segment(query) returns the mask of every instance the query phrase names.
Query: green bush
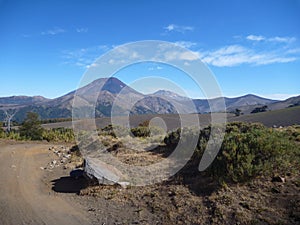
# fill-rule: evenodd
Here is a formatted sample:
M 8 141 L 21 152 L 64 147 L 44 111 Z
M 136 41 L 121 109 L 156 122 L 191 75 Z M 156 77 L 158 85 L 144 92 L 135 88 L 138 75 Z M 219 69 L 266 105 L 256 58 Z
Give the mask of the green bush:
M 172 147 L 176 146 L 178 143 L 180 139 L 181 135 L 181 129 L 179 128 L 177 129 L 176 130 L 169 133 L 167 135 L 164 139 L 164 142 L 167 146 Z
M 197 138 L 198 140 L 197 149 L 196 149 L 198 153 L 200 149 L 204 149 L 206 145 L 209 138 L 210 132 L 211 127 L 208 127 L 199 131 L 197 128 L 191 127 L 187 127 L 183 128 L 179 128 L 174 131 L 168 133 L 164 139 L 164 143 L 168 146 L 173 147 L 177 146 L 178 143 L 181 137 L 184 139 L 180 140 L 184 143 L 188 144 L 189 143 L 191 139 L 193 139 Z
M 26 138 L 20 136 L 20 133 L 15 130 L 11 130 L 10 132 L 6 132 L 2 129 L 0 129 L 0 138 L 3 139 L 19 140 L 25 140 Z
M 149 128 L 150 127 L 139 126 L 131 129 L 132 134 L 136 137 L 150 137 L 151 132 Z
M 300 158 L 300 149 L 299 145 L 295 143 L 294 139 L 291 141 L 291 136 L 295 135 L 296 137 L 295 131 L 291 133 L 289 130 L 286 132 L 282 132 L 269 128 L 267 128 L 260 124 L 253 124 L 237 122 L 229 123 L 226 127 L 226 133 L 218 155 L 208 169 L 207 173 L 220 181 L 243 182 L 262 174 L 269 174 L 272 172 L 279 172 L 284 173 L 291 170 L 296 166 L 299 166 Z M 193 165 L 198 165 L 199 161 L 202 156 L 207 144 L 210 135 L 211 127 L 208 127 L 200 131 L 197 148 L 190 163 Z M 165 138 L 164 142 L 170 147 L 177 145 L 181 135 L 180 129 L 172 132 Z
M 148 137 L 152 136 L 161 135 L 165 133 L 163 129 L 159 127 L 153 126 L 147 126 L 149 127 L 143 126 L 139 126 L 131 129 L 132 134 L 136 137 Z
M 295 140 L 299 142 L 300 140 L 300 125 L 294 125 L 292 126 L 286 128 L 281 131 L 287 133 L 292 140 Z
M 259 124 L 233 123 L 227 125 L 226 133 L 220 150 L 218 155 L 208 170 L 210 174 L 219 179 L 236 182 L 242 182 L 259 175 L 266 174 L 277 171 L 283 173 L 291 169 L 291 165 L 299 162 L 299 147 L 294 142 L 290 140 L 289 135 L 263 126 Z
M 38 114 L 33 112 L 28 112 L 26 116 L 26 118 L 22 125 L 19 127 L 20 134 L 23 138 L 31 140 L 42 140 L 43 138 L 42 133 L 43 135 L 43 128 L 41 127 L 41 123 L 40 123 Z
M 50 129 L 44 130 L 43 129 L 42 136 L 43 139 L 48 141 L 48 142 L 52 141 L 57 142 L 71 142 L 75 141 L 75 138 L 73 130 L 69 128 L 54 128 Z
M 127 133 L 129 133 L 127 128 L 115 125 L 114 126 L 110 124 L 110 125 L 107 126 L 103 128 L 99 131 L 98 130 L 99 135 L 107 135 L 111 136 L 115 138 L 118 136 L 120 137 L 121 136 L 125 136 L 129 134 Z
M 0 138 L 4 138 L 6 136 L 5 133 L 5 132 L 2 128 L 1 126 L 0 128 Z

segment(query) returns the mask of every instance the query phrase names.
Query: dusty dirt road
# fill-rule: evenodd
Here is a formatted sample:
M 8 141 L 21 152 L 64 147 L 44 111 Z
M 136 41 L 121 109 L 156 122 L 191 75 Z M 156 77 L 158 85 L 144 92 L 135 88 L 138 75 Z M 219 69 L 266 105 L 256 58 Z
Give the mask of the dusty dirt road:
M 89 224 L 88 217 L 79 207 L 66 199 L 63 199 L 61 196 L 51 195 L 49 191 L 41 181 L 44 171 L 40 168 L 46 165 L 49 160 L 48 151 L 49 145 L 32 143 L 4 144 L 0 143 L 0 169 L 1 173 L 0 178 L 0 225 L 7 225 L 29 224 L 40 225 L 44 224 L 55 225 L 64 225 L 68 224 L 77 225 Z

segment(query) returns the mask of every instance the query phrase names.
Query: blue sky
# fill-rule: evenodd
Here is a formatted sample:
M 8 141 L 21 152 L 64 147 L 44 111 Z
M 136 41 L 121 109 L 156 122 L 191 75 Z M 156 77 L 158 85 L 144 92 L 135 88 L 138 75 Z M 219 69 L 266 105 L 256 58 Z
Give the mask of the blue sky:
M 161 40 L 176 43 L 193 51 L 210 69 L 214 73 L 221 88 L 224 96 L 235 96 L 252 93 L 271 98 L 283 99 L 300 93 L 300 0 L 275 0 L 203 1 L 146 1 L 142 0 L 114 1 L 90 1 L 68 0 L 62 1 L 0 0 L 0 65 L 1 83 L 0 96 L 23 95 L 40 95 L 50 98 L 57 97 L 75 89 L 84 73 L 97 58 L 114 47 L 129 42 L 144 40 Z M 130 83 L 139 76 L 162 75 L 171 78 L 176 71 L 164 65 L 145 65 L 132 69 L 128 68 L 123 71 L 123 82 Z M 191 97 L 204 97 L 201 93 L 187 82 L 183 86 Z

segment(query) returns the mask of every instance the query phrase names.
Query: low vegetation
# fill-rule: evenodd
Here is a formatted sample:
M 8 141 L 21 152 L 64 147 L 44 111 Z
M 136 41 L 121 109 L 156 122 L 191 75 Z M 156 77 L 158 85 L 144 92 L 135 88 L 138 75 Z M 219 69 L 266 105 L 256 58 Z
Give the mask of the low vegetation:
M 298 142 L 300 141 L 300 127 L 296 125 L 280 129 L 268 128 L 260 124 L 233 122 L 226 125 L 226 133 L 220 150 L 214 161 L 205 173 L 222 182 L 244 182 L 258 176 L 276 172 L 281 173 L 289 173 L 299 168 L 300 156 L 300 146 Z M 0 129 L 0 138 L 20 140 L 45 140 L 51 142 L 74 142 L 75 138 L 72 129 L 63 128 L 47 129 L 42 129 L 37 113 L 28 113 L 26 119 L 20 127 L 18 131 L 14 130 L 8 133 Z M 200 133 L 196 150 L 192 158 L 189 163 L 189 166 L 197 166 L 207 145 L 212 127 L 208 127 L 199 131 L 192 128 L 178 129 L 168 134 L 164 139 L 165 147 L 159 152 L 170 152 L 177 144 L 184 131 L 185 133 L 183 142 L 189 143 L 191 138 L 195 137 L 195 133 Z M 130 130 L 134 137 L 143 138 L 147 138 L 151 135 L 160 135 L 164 132 L 160 128 L 148 126 L 147 121 Z M 110 125 L 98 131 L 100 136 L 110 135 L 114 138 L 128 134 L 128 129 Z M 111 146 L 108 142 L 106 146 Z
M 268 106 L 267 105 L 263 105 L 265 106 L 257 107 L 251 111 L 251 113 L 255 113 L 266 112 L 268 110 Z
M 204 172 L 198 172 L 199 161 L 206 147 L 212 129 L 219 129 L 217 127 L 201 129 L 195 153 L 187 165 L 175 175 L 160 183 L 141 187 L 129 186 L 125 189 L 118 186 L 102 185 L 89 186 L 80 190 L 80 195 L 94 196 L 92 204 L 89 197 L 88 207 L 93 207 L 101 219 L 101 211 L 97 208 L 104 198 L 106 206 L 129 206 L 125 209 L 133 209 L 136 215 L 116 215 L 116 218 L 128 219 L 135 218 L 138 224 L 155 224 L 155 220 L 162 224 L 291 224 L 298 224 L 300 220 L 299 178 L 300 148 L 299 138 L 300 126 L 294 126 L 283 128 L 268 128 L 260 124 L 234 122 L 227 124 L 224 141 L 218 154 L 210 167 Z M 111 135 L 102 138 L 109 140 L 106 144 L 110 153 L 124 163 L 132 165 L 143 166 L 161 161 L 163 157 L 167 157 L 177 145 L 180 137 L 184 144 L 188 142 L 200 132 L 194 128 L 183 128 L 169 133 L 165 138 L 163 144 L 150 151 L 132 151 L 124 145 L 120 145 L 115 137 Z M 147 139 L 147 137 L 138 137 L 137 139 Z
M 189 128 L 179 129 L 169 132 L 163 140 L 154 149 L 143 151 L 152 130 L 149 123 L 145 122 L 132 129 L 133 137 L 128 136 L 128 129 L 110 125 L 98 130 L 100 139 L 110 153 L 124 163 L 132 165 L 143 166 L 155 163 L 168 156 L 177 145 L 181 137 L 183 144 L 190 142 L 191 138 L 199 137 L 194 154 L 186 166 L 168 180 L 160 183 L 142 187 L 134 187 L 128 186 L 126 190 L 116 186 L 97 185 L 85 187 L 79 191 L 80 195 L 91 195 L 96 198 L 87 198 L 86 203 L 87 207 L 96 211 L 95 215 L 101 219 L 103 215 L 98 208 L 104 198 L 106 207 L 121 207 L 128 206 L 128 209 L 134 209 L 135 216 L 125 214 L 116 218 L 139 219 L 140 224 L 154 224 L 154 221 L 159 221 L 164 224 L 297 224 L 300 220 L 299 196 L 300 142 L 300 126 L 296 125 L 282 128 L 267 128 L 261 124 L 234 122 L 227 124 L 224 140 L 217 156 L 209 168 L 203 172 L 198 172 L 198 165 L 207 145 L 212 130 L 219 127 L 207 127 L 199 131 L 195 128 Z M 52 142 L 74 142 L 74 134 L 72 129 L 61 128 L 51 129 L 42 129 L 36 115 L 28 115 L 26 121 L 19 130 L 13 130 L 9 133 L 0 129 L 0 138 L 6 138 L 18 140 L 46 140 Z M 79 150 L 76 146 L 70 150 L 71 154 L 69 166 L 82 166 L 84 160 Z M 124 144 L 123 140 L 130 140 L 133 146 Z M 137 147 L 135 140 L 139 143 L 138 152 L 132 147 Z M 39 130 L 39 135 L 34 131 Z
M 300 130 L 299 126 L 293 126 L 283 129 L 279 129 L 267 128 L 260 124 L 254 124 L 238 122 L 228 123 L 226 130 L 226 134 L 219 153 L 214 162 L 209 169 L 209 172 L 216 177 L 237 182 L 242 181 L 261 174 L 280 169 L 289 169 L 292 160 L 299 159 L 299 148 L 295 141 L 300 141 Z M 59 141 L 70 142 L 74 141 L 74 134 L 72 129 L 63 128 L 49 129 L 43 129 L 40 124 L 37 114 L 30 112 L 21 126 L 18 131 L 14 131 L 7 133 L 1 129 L 0 133 L 0 137 L 19 140 L 44 140 L 57 142 Z M 161 129 L 154 127 L 149 127 L 145 122 L 137 127 L 131 129 L 132 134 L 136 137 L 148 137 L 152 134 L 157 135 L 161 134 Z M 200 134 L 194 159 L 199 159 L 202 155 L 205 149 L 210 134 L 211 126 L 200 131 Z M 193 129 L 186 129 L 183 131 L 179 129 L 170 132 L 164 140 L 165 144 L 171 148 L 177 144 L 180 138 L 182 132 L 189 132 L 190 134 L 184 136 L 194 135 Z M 99 135 L 109 135 L 116 137 L 115 131 L 118 135 L 127 133 L 127 129 L 120 127 L 112 127 L 111 125 L 100 130 Z
M 22 124 L 19 129 L 20 135 L 22 137 L 24 137 L 24 139 L 37 140 L 42 140 L 43 138 L 43 129 L 41 126 L 41 124 L 38 118 L 39 117 L 38 114 L 32 112 L 28 112 L 25 120 Z
M 277 129 L 267 128 L 260 124 L 255 124 L 236 122 L 227 125 L 226 132 L 221 148 L 216 158 L 207 171 L 210 175 L 220 181 L 233 182 L 244 182 L 260 175 L 264 175 L 276 172 L 281 173 L 288 173 L 299 168 L 300 156 L 300 149 L 299 144 L 295 143 L 300 140 L 299 127 L 294 126 L 283 130 Z M 197 164 L 202 156 L 206 146 L 210 133 L 211 128 L 209 127 L 201 131 L 196 151 L 194 155 L 192 165 Z M 176 130 L 168 135 L 164 140 L 167 145 L 172 146 L 176 145 L 180 137 L 181 130 Z
M 43 131 L 42 136 L 43 140 L 47 140 L 49 142 L 74 142 L 75 140 L 75 138 L 73 130 L 69 128 L 54 128 L 50 129 L 43 129 Z
M 2 129 L 0 129 L 0 138 L 4 139 L 23 140 L 44 140 L 54 142 L 74 142 L 75 138 L 73 130 L 68 128 L 59 128 L 45 129 L 41 126 L 41 122 L 37 113 L 32 112 L 28 112 L 26 118 L 22 124 L 20 125 L 18 130 L 14 129 L 13 129 L 9 132 L 5 131 Z

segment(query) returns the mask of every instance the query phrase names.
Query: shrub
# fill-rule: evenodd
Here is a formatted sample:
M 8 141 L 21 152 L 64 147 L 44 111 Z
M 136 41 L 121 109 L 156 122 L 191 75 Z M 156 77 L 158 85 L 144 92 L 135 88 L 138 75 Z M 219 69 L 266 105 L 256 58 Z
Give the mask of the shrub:
M 250 112 L 253 113 L 266 112 L 268 108 L 268 106 L 264 105 L 266 106 L 258 107 L 257 107 L 253 110 Z
M 283 129 L 283 133 L 284 131 L 290 138 L 290 139 L 298 141 L 300 141 L 300 125 L 294 125 L 289 127 L 288 127 L 285 129 Z
M 128 133 L 129 133 L 127 128 L 115 125 L 111 125 L 111 124 L 103 128 L 99 131 L 99 135 L 107 135 L 111 136 L 115 138 L 118 136 L 123 136 L 121 137 L 128 135 Z
M 220 150 L 216 158 L 207 170 L 207 173 L 220 181 L 243 182 L 262 174 L 269 174 L 276 171 L 283 173 L 294 168 L 292 166 L 299 166 L 300 158 L 300 147 L 294 141 L 298 135 L 298 133 L 294 131 L 281 132 L 276 130 L 264 127 L 262 124 L 253 124 L 237 122 L 229 123 L 226 127 L 226 133 Z M 211 127 L 208 127 L 200 131 L 197 148 L 190 163 L 192 165 L 198 165 L 199 161 L 202 156 L 207 144 L 211 131 Z M 168 134 L 164 141 L 169 147 L 174 147 L 178 143 L 181 134 L 179 129 Z M 292 136 L 294 140 L 290 140 Z M 190 130 L 191 134 L 192 136 L 192 130 Z
M 148 127 L 150 123 L 150 120 L 146 120 L 142 122 L 137 126 L 144 127 Z
M 167 146 L 172 147 L 176 146 L 178 143 L 180 139 L 181 135 L 181 129 L 179 128 L 177 129 L 176 130 L 169 133 L 167 135 L 164 139 L 164 142 Z
M 132 134 L 136 137 L 150 137 L 151 132 L 149 128 L 150 127 L 139 126 L 131 129 Z
M 58 142 L 73 142 L 75 139 L 73 130 L 69 128 L 53 128 L 51 129 L 43 130 L 42 137 L 44 140 Z
M 137 126 L 139 127 L 131 128 L 131 130 L 132 134 L 136 137 L 147 137 L 161 135 L 165 134 L 165 132 L 162 128 L 155 126 Z
M 268 174 L 274 171 L 279 171 L 283 172 L 290 169 L 291 163 L 296 163 L 295 159 L 299 157 L 299 147 L 292 141 L 290 141 L 289 136 L 284 133 L 271 129 L 267 128 L 262 125 L 258 124 L 234 123 L 227 126 L 225 137 L 218 155 L 208 170 L 210 174 L 219 179 L 236 182 L 241 182 L 246 181 L 253 177 L 263 174 Z
M 5 133 L 5 132 L 2 128 L 1 126 L 0 128 L 0 138 L 4 138 L 6 136 Z
M 43 136 L 43 129 L 38 118 L 39 117 L 37 113 L 29 112 L 28 112 L 26 116 L 26 118 L 22 125 L 20 127 L 20 135 L 26 139 L 35 140 L 42 140 Z

